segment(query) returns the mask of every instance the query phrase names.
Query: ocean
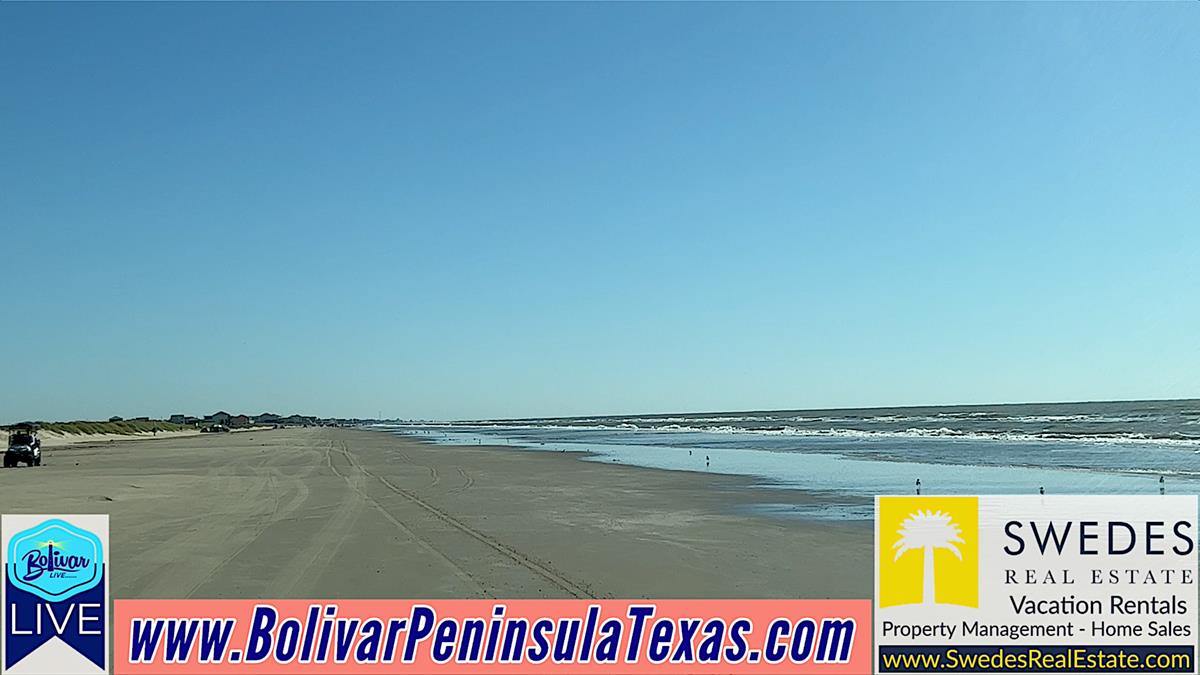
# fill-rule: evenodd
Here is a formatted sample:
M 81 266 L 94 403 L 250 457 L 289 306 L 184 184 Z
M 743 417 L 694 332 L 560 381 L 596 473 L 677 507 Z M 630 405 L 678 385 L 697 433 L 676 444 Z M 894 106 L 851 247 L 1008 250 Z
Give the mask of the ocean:
M 871 518 L 871 499 L 878 494 L 913 494 L 920 479 L 922 494 L 1059 494 L 1194 494 L 1200 491 L 1200 400 L 1150 401 L 774 411 L 468 421 L 448 423 L 416 422 L 380 425 L 394 433 L 420 436 L 438 443 L 504 445 L 535 451 L 589 452 L 586 461 L 614 462 L 670 470 L 702 471 L 752 477 L 765 489 L 760 509 L 784 517 L 858 520 Z M 811 500 L 770 500 L 771 490 L 805 490 L 820 498 Z

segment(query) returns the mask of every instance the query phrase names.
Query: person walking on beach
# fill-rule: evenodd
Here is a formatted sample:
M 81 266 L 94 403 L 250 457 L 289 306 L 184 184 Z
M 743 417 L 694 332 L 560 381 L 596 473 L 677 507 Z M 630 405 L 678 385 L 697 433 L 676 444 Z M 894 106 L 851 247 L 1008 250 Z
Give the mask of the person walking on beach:
M 1160 495 L 1165 495 L 1165 476 L 1160 475 L 1159 481 L 1160 487 Z
M 1039 494 L 1044 495 L 1045 493 L 1044 486 L 1040 487 L 1039 488 Z
M 916 495 L 920 497 L 921 491 L 921 481 L 918 477 L 915 484 L 916 488 Z
M 706 463 L 706 467 L 707 469 L 710 465 L 710 460 L 709 456 L 706 455 L 705 459 Z

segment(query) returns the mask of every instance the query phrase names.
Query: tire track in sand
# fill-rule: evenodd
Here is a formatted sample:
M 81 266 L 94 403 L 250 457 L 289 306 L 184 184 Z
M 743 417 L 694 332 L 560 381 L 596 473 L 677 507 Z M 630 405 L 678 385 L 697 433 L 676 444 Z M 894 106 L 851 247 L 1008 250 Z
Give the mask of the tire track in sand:
M 229 495 L 229 499 L 214 499 L 211 510 L 156 521 L 154 530 L 171 533 L 155 540 L 140 557 L 142 570 L 120 580 L 122 586 L 134 588 L 144 597 L 175 597 L 181 587 L 189 595 L 213 578 L 216 568 L 229 561 L 232 557 L 223 557 L 210 566 L 201 562 L 204 552 L 215 549 L 216 543 L 239 539 L 242 532 L 253 531 L 242 550 L 264 531 L 271 520 L 295 507 L 295 499 L 282 505 L 278 477 L 283 475 L 270 462 L 270 458 L 242 458 L 235 462 L 222 461 L 207 471 L 217 495 Z M 250 491 L 237 481 L 238 469 L 247 472 L 266 472 Z M 245 508 L 247 504 L 270 506 L 266 508 Z M 302 482 L 296 481 L 296 487 L 307 490 Z
M 401 462 L 424 468 L 430 473 L 431 482 L 428 487 L 431 488 L 436 487 L 440 482 L 440 476 L 435 466 L 431 465 L 425 465 L 417 463 L 408 455 L 404 453 L 397 453 L 397 457 Z
M 462 467 L 455 467 L 457 472 L 464 482 L 461 486 L 448 490 L 446 494 L 456 494 L 467 491 L 473 487 L 475 483 L 474 478 L 469 475 Z
M 457 519 L 446 512 L 428 503 L 412 492 L 396 485 L 384 478 L 365 469 L 361 469 L 364 474 L 377 480 L 391 491 L 425 510 L 426 512 L 464 534 L 482 543 L 576 598 L 590 598 L 595 597 L 590 588 L 569 579 L 549 566 L 536 561 L 530 557 Z M 357 466 L 346 445 L 342 443 L 342 450 L 348 462 Z
M 483 596 L 490 596 L 494 595 L 484 584 L 466 570 L 427 541 L 417 535 L 414 531 L 392 515 L 376 500 L 366 493 L 361 484 L 357 486 L 350 486 L 355 490 L 381 514 L 388 522 L 408 535 L 410 539 L 424 550 L 443 561 L 460 578 L 476 588 Z M 345 443 L 339 442 L 341 451 L 353 471 L 357 471 L 362 476 L 373 476 L 354 461 Z M 329 468 L 336 474 L 349 482 L 346 475 L 341 473 L 330 460 Z
M 269 514 L 258 519 L 254 526 L 256 532 L 242 544 L 234 549 L 210 567 L 209 572 L 193 584 L 184 595 L 185 598 L 191 598 L 202 587 L 216 577 L 218 571 L 239 555 L 255 542 L 278 517 L 282 500 L 277 478 L 278 471 L 271 467 L 272 473 L 268 475 L 267 482 L 272 494 L 273 504 Z
M 311 470 L 302 475 L 292 475 L 283 471 L 273 456 L 265 456 L 262 461 L 251 466 L 267 472 L 267 484 L 271 490 L 273 503 L 269 513 L 257 518 L 253 524 L 254 532 L 249 538 L 210 567 L 208 573 L 191 585 L 184 597 L 191 598 L 201 589 L 216 578 L 222 570 L 258 541 L 269 530 L 272 525 L 288 516 L 302 505 L 308 497 L 310 490 L 304 479 L 312 474 Z M 254 499 L 250 496 L 245 496 L 237 503 L 253 503 Z M 283 497 L 285 492 L 291 493 L 291 498 L 285 503 Z M 286 482 L 286 487 L 281 488 L 280 482 Z M 303 449 L 315 451 L 311 446 Z
M 268 597 L 290 597 L 307 582 L 310 587 L 330 565 L 333 558 L 341 549 L 345 541 L 353 530 L 352 525 L 359 517 L 366 502 L 361 488 L 364 481 L 363 472 L 351 470 L 347 476 L 342 476 L 332 464 L 333 441 L 329 441 L 324 449 L 325 463 L 333 474 L 343 477 L 350 489 L 337 505 L 333 515 L 327 518 L 317 531 L 307 538 L 304 546 L 292 556 L 288 563 L 278 570 L 274 578 L 267 586 L 264 595 Z

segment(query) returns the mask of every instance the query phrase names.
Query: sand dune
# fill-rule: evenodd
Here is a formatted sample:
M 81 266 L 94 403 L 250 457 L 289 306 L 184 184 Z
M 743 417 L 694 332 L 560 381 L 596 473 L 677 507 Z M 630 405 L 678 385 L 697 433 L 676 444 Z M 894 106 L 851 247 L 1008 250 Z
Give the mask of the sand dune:
M 186 430 L 184 431 L 161 431 L 157 433 L 117 434 L 68 434 L 51 431 L 40 431 L 39 435 L 45 448 L 58 447 L 69 445 L 103 443 L 121 441 L 174 438 L 197 435 L 200 431 L 194 430 Z

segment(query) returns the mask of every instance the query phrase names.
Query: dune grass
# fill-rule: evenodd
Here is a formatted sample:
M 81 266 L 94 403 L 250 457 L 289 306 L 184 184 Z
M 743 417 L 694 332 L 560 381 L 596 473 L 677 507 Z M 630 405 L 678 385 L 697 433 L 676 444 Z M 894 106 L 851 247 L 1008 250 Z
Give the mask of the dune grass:
M 149 433 L 155 430 L 162 431 L 177 431 L 189 428 L 185 426 L 162 421 L 118 421 L 114 422 L 104 421 L 38 422 L 40 430 L 48 432 L 54 432 L 71 435 L 110 434 L 128 434 Z

